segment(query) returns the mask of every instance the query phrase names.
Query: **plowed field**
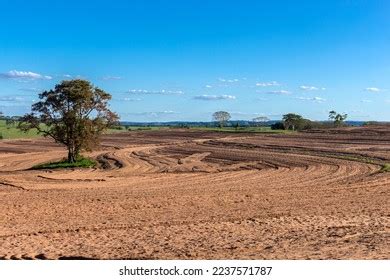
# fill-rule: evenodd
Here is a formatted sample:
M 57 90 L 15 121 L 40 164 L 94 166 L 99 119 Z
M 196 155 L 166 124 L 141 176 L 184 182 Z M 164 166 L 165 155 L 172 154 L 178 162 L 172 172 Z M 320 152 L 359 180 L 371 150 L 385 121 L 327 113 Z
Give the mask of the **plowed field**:
M 123 133 L 106 136 L 99 151 L 88 154 L 98 160 L 99 167 L 91 169 L 43 170 L 29 170 L 33 165 L 60 159 L 66 155 L 65 149 L 46 139 L 0 141 L 0 259 L 66 259 L 83 258 L 106 259 L 390 259 L 390 172 L 379 172 L 383 164 L 390 163 L 390 127 L 384 127 L 343 129 L 282 135 L 270 134 L 217 133 L 188 130 L 167 130 Z

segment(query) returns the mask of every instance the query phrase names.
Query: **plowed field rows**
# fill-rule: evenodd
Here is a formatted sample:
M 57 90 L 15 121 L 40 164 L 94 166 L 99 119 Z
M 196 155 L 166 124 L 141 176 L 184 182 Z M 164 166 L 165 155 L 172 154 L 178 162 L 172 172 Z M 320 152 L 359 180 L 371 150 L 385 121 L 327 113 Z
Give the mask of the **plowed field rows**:
M 123 133 L 105 136 L 101 150 L 88 154 L 98 160 L 100 167 L 91 169 L 45 170 L 28 170 L 32 165 L 59 159 L 65 156 L 65 150 L 51 141 L 43 139 L 0 141 L 0 259 L 61 259 L 84 258 L 111 259 L 357 259 L 390 259 L 390 173 L 379 172 L 383 164 L 390 163 L 390 128 L 376 127 L 318 131 L 285 135 L 265 134 L 233 134 L 184 130 L 167 130 Z

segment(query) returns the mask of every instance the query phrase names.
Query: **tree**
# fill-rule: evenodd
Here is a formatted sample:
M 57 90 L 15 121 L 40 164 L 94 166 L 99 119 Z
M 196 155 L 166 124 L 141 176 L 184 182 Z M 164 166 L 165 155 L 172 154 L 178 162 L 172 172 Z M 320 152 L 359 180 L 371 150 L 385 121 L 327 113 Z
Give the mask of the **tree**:
M 256 122 L 265 122 L 269 121 L 269 118 L 265 116 L 258 116 L 260 117 L 253 118 L 253 120 L 251 121 Z
M 348 115 L 346 114 L 340 114 L 333 110 L 329 112 L 329 120 L 332 121 L 333 121 L 335 127 L 338 127 L 343 125 L 345 120 L 347 119 Z
M 273 130 L 284 130 L 285 128 L 284 123 L 282 122 L 277 122 L 273 124 L 272 123 L 271 128 Z
M 288 113 L 288 114 L 283 115 L 283 121 L 285 129 L 290 129 L 294 130 L 297 129 L 303 120 L 303 117 L 297 114 L 292 113 Z
M 337 114 L 337 112 L 333 110 L 329 112 L 329 120 L 333 121 L 335 118 Z
M 225 111 L 217 111 L 219 112 L 215 112 L 212 116 L 214 121 L 215 121 L 219 122 L 219 126 L 222 128 L 225 123 L 230 120 L 231 117 L 229 113 Z
M 256 123 L 256 127 L 258 123 L 264 123 L 270 120 L 269 119 L 269 118 L 265 116 L 258 116 L 260 117 L 253 118 L 252 121 Z
M 58 143 L 65 145 L 68 151 L 68 163 L 74 163 L 82 150 L 90 151 L 99 144 L 99 140 L 102 133 L 110 126 L 117 122 L 118 116 L 108 109 L 108 102 L 111 98 L 111 95 L 100 89 L 94 86 L 89 82 L 84 80 L 76 79 L 77 80 L 64 81 L 59 84 L 52 90 L 42 92 L 39 96 L 40 101 L 32 105 L 32 112 L 22 117 L 19 124 L 19 128 L 25 132 L 34 128 L 45 137 L 51 137 Z
M 6 124 L 7 128 L 10 128 L 16 125 L 17 121 L 15 118 L 11 117 L 7 117 L 6 120 Z

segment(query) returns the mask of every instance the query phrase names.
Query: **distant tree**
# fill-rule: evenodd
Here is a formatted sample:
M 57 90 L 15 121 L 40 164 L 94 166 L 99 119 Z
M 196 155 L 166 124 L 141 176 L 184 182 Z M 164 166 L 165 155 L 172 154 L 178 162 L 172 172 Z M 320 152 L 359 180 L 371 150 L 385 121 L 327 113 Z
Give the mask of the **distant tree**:
M 111 95 L 100 89 L 94 86 L 89 82 L 84 80 L 76 79 L 77 80 L 64 81 L 57 85 L 53 90 L 45 91 L 39 95 L 40 101 L 32 105 L 32 113 L 28 114 L 21 118 L 19 124 L 19 128 L 24 131 L 27 131 L 34 128 L 46 137 L 51 137 L 57 142 L 66 146 L 68 151 L 68 162 L 72 163 L 76 161 L 79 154 L 82 150 L 90 151 L 99 144 L 99 140 L 102 133 L 110 126 L 117 123 L 118 116 L 108 109 L 108 102 L 111 98 Z
M 316 124 L 316 123 L 308 119 L 303 118 L 298 124 L 299 125 L 295 128 L 298 130 L 309 130 L 315 128 Z
M 332 120 L 335 127 L 338 127 L 343 125 L 348 116 L 347 114 L 340 114 L 333 110 L 329 112 L 329 119 L 331 122 Z
M 222 128 L 226 123 L 226 122 L 230 120 L 231 116 L 228 112 L 224 111 L 217 111 L 219 112 L 215 112 L 212 116 L 214 121 L 215 121 L 219 122 L 219 126 Z
M 265 116 L 258 116 L 260 117 L 253 118 L 253 122 L 265 122 L 269 121 L 269 118 Z
M 265 123 L 265 122 L 269 121 L 269 118 L 265 116 L 261 116 L 254 118 L 251 120 L 257 124 L 261 123 Z
M 285 128 L 284 123 L 282 122 L 277 122 L 273 124 L 272 123 L 271 128 L 273 130 L 284 130 Z
M 238 123 L 237 121 L 234 125 L 235 130 L 237 131 L 239 129 L 240 125 L 239 121 Z
M 335 118 L 337 114 L 337 112 L 333 110 L 329 112 L 329 120 L 333 121 Z
M 297 114 L 292 113 L 288 113 L 288 114 L 283 115 L 283 121 L 285 129 L 287 129 L 296 130 L 302 122 L 303 121 L 303 117 Z
M 7 117 L 6 120 L 6 124 L 7 128 L 10 128 L 16 125 L 17 121 L 16 119 L 11 117 Z

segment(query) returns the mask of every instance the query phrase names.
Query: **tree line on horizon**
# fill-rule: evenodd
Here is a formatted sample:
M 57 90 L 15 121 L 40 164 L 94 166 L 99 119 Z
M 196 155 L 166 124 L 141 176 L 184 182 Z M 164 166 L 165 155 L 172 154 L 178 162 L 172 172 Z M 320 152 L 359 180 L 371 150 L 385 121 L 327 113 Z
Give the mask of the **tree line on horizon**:
M 288 113 L 283 116 L 281 121 L 271 125 L 271 129 L 288 130 L 293 130 L 291 131 L 300 130 L 304 130 L 316 128 L 337 127 L 346 126 L 345 122 L 348 116 L 347 114 L 340 114 L 333 110 L 329 112 L 329 122 L 318 122 L 303 118 L 301 115 L 294 113 Z M 230 113 L 223 111 L 218 111 L 212 114 L 212 120 L 218 123 L 218 126 L 221 128 L 226 125 L 227 122 L 230 121 L 231 117 Z M 255 123 L 265 123 L 269 121 L 268 117 L 262 116 L 251 119 Z M 239 125 L 237 121 L 236 126 Z

